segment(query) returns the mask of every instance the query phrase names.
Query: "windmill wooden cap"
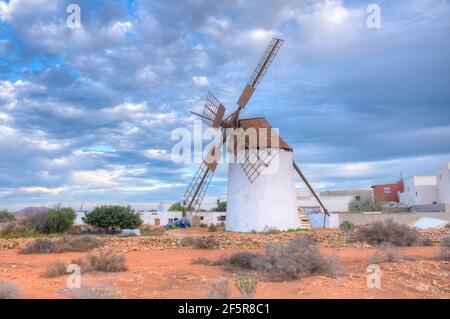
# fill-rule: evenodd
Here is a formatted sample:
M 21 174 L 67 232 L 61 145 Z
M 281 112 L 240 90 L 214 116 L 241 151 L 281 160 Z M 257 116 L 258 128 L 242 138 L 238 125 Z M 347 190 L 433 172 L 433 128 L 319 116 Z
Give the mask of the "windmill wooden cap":
M 271 129 L 272 127 L 266 119 L 265 117 L 258 117 L 256 118 L 240 119 L 238 122 L 238 127 L 245 130 L 251 128 L 255 128 L 256 130 L 261 129 Z M 278 148 L 286 150 L 293 151 L 293 150 L 277 133 L 278 139 Z M 268 133 L 266 143 L 261 143 L 258 135 L 257 142 L 257 147 L 271 148 L 271 137 Z

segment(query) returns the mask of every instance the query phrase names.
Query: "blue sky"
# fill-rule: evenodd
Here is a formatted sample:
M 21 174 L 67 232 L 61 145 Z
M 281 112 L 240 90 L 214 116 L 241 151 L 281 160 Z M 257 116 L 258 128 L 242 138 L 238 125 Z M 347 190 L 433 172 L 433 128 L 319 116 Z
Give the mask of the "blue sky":
M 91 1 L 11 0 L 0 2 L 0 206 L 12 209 L 33 205 L 53 205 L 59 202 L 77 207 L 83 202 L 88 206 L 100 203 L 127 203 L 146 208 L 161 201 L 179 201 L 197 165 L 175 164 L 170 159 L 170 151 L 175 142 L 170 140 L 172 129 L 183 127 L 192 128 L 194 118 L 189 115 L 190 110 L 200 111 L 209 89 L 231 109 L 272 35 L 283 37 L 285 43 L 244 112 L 244 117 L 265 116 L 294 149 L 294 157 L 318 190 L 370 187 L 374 183 L 396 181 L 400 175 L 434 174 L 437 166 L 450 159 L 450 2 L 443 0 L 378 1 L 381 11 L 381 29 L 368 29 L 366 7 L 374 1 L 201 1 Z M 207 204 L 226 197 L 226 165 L 218 169 L 208 192 Z M 75 2 L 81 7 L 81 29 L 68 29 L 66 6 Z

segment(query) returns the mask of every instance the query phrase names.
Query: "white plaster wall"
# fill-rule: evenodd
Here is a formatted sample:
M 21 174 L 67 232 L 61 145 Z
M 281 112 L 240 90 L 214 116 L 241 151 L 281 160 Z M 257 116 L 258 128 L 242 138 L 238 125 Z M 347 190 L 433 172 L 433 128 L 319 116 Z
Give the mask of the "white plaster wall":
M 437 174 L 436 178 L 437 178 L 438 201 L 440 203 L 450 205 L 450 162 L 448 162 L 438 167 Z
M 160 219 L 160 225 L 163 226 L 167 225 L 169 223 L 169 219 L 176 219 L 174 218 L 181 219 L 182 217 L 182 212 L 180 211 L 173 211 L 157 212 L 143 211 L 145 212 L 140 212 L 141 216 L 141 220 L 142 219 L 144 224 L 155 225 L 155 219 Z
M 431 204 L 438 201 L 438 196 L 436 180 L 436 176 L 414 176 L 404 180 L 404 192 L 399 194 L 399 201 L 406 206 L 410 207 L 416 205 L 426 205 Z
M 349 195 L 329 196 L 325 196 L 321 195 L 323 196 L 319 196 L 322 202 L 329 212 L 344 212 L 349 211 L 349 204 L 354 197 Z M 297 205 L 300 207 L 321 207 L 312 194 L 307 196 L 297 196 Z
M 251 183 L 239 163 L 230 163 L 228 173 L 228 187 L 227 210 L 226 230 L 242 232 L 259 231 L 264 231 L 270 228 L 281 230 L 295 229 L 300 227 L 300 223 L 297 212 L 296 193 L 294 182 L 294 170 L 292 162 L 292 152 L 283 150 L 280 150 L 279 154 L 253 183 Z M 263 174 L 270 171 L 274 172 L 270 174 Z

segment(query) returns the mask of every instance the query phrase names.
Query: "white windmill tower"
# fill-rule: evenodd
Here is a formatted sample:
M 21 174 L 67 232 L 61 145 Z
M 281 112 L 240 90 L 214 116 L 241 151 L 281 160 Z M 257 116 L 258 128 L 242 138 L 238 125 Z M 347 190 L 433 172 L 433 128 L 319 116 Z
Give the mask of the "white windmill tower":
M 229 164 L 228 175 L 228 183 L 227 206 L 226 229 L 230 231 L 266 231 L 272 229 L 285 230 L 299 228 L 300 224 L 298 214 L 294 181 L 294 171 L 296 171 L 322 207 L 325 214 L 329 215 L 326 209 L 300 169 L 293 160 L 292 154 L 293 150 L 273 129 L 264 117 L 245 119 L 239 119 L 240 113 L 244 108 L 264 75 L 283 42 L 283 39 L 273 38 L 243 91 L 237 102 L 238 108 L 224 119 L 225 107 L 213 94 L 209 92 L 206 99 L 202 114 L 192 113 L 198 115 L 208 125 L 222 131 L 222 137 L 219 142 L 210 149 L 185 193 L 188 211 L 198 211 L 220 158 L 222 145 L 227 141 L 233 140 L 231 150 L 236 161 Z M 256 140 L 252 143 L 247 136 L 247 132 L 256 130 L 258 133 L 266 131 L 266 135 L 257 135 Z M 229 129 L 241 129 L 239 134 L 231 136 Z

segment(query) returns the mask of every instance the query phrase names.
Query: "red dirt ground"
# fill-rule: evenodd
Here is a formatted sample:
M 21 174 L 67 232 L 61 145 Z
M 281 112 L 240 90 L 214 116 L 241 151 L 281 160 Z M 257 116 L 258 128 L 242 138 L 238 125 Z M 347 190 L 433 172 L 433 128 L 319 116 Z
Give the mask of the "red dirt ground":
M 439 261 L 434 257 L 440 247 L 417 247 L 401 249 L 401 254 L 415 258 L 397 263 L 381 263 L 381 289 L 368 289 L 366 282 L 366 270 L 367 258 L 375 252 L 377 248 L 360 248 L 346 247 L 337 249 L 322 248 L 327 255 L 335 253 L 341 258 L 347 275 L 341 278 L 331 278 L 323 276 L 314 276 L 290 282 L 271 282 L 259 281 L 255 298 L 450 298 L 450 262 Z M 225 271 L 219 266 L 192 265 L 191 260 L 200 257 L 216 259 L 224 255 L 228 255 L 240 249 L 216 249 L 212 250 L 184 249 L 175 250 L 158 250 L 136 251 L 125 253 L 128 271 L 120 273 L 108 273 L 96 272 L 82 275 L 82 284 L 92 286 L 99 282 L 110 281 L 116 285 L 118 293 L 124 298 L 203 298 L 215 280 L 219 278 L 228 278 L 231 289 L 231 296 L 237 298 L 239 294 L 233 283 L 233 273 Z M 2 250 L 0 254 L 0 279 L 12 280 L 19 284 L 25 298 L 60 298 L 64 297 L 55 291 L 65 287 L 67 277 L 46 278 L 42 275 L 48 265 L 58 259 L 68 263 L 74 259 L 85 255 L 85 253 L 72 253 L 21 255 L 15 250 Z

